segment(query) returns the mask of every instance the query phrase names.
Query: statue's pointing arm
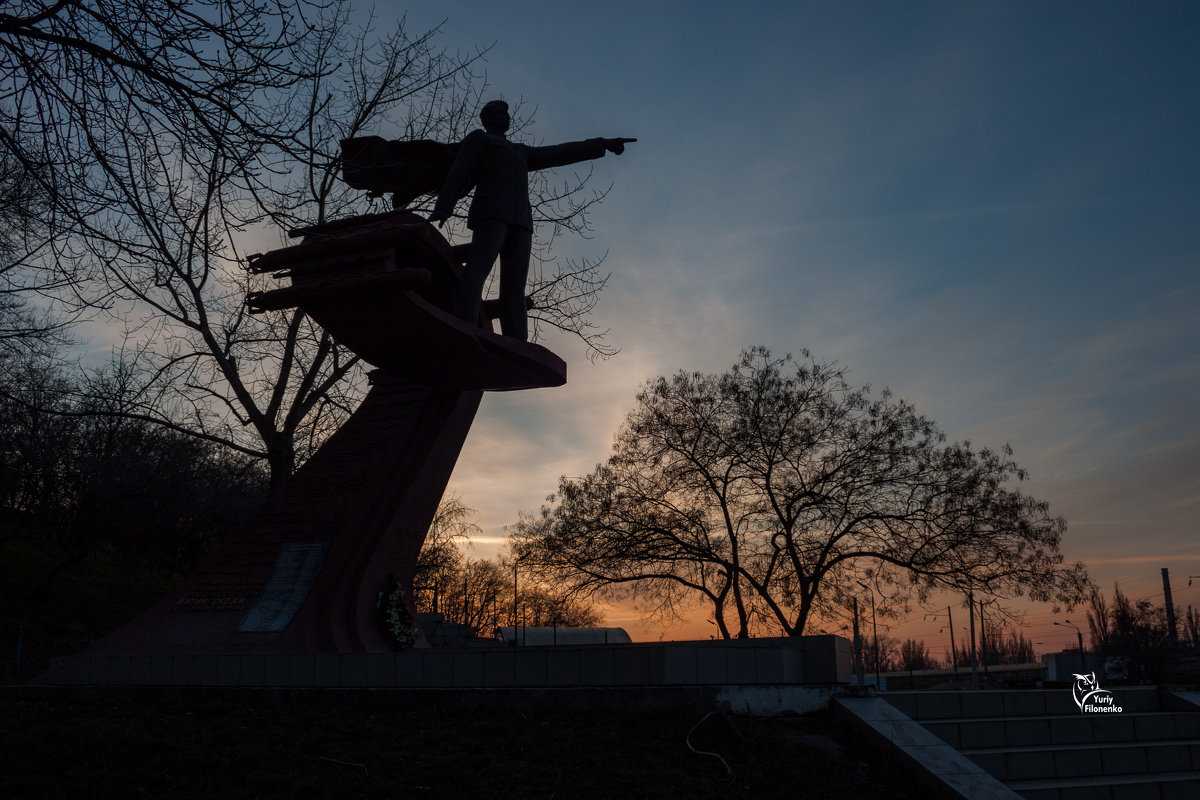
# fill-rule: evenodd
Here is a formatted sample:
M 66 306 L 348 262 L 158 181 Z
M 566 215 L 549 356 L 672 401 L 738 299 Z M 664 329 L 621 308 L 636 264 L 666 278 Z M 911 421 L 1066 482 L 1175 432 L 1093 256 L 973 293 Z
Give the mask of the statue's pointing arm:
M 532 147 L 528 149 L 527 162 L 531 171 L 567 165 L 603 157 L 606 151 L 619 155 L 623 152 L 625 144 L 637 140 L 628 138 L 606 139 L 602 137 L 588 140 L 541 147 Z
M 474 131 L 465 138 L 459 147 L 455 160 L 447 174 L 433 210 L 429 217 L 429 222 L 443 222 L 450 217 L 458 200 L 467 194 L 474 182 L 476 166 L 485 145 L 483 131 Z

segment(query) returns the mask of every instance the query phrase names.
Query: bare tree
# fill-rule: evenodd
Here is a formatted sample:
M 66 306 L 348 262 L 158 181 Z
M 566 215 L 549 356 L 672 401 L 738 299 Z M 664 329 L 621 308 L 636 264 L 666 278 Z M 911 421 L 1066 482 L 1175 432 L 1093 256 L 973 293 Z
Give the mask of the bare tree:
M 42 298 L 63 287 L 62 278 L 36 269 L 36 259 L 47 247 L 47 226 L 44 221 L 50 208 L 43 187 L 35 176 L 39 168 L 32 168 L 11 153 L 0 150 L 0 385 L 12 385 L 14 378 L 12 372 L 27 354 L 46 359 L 69 342 L 66 331 L 71 321 L 70 317 L 57 314 L 49 307 L 32 305 L 31 298 Z
M 45 596 L 59 576 L 98 549 L 181 573 L 202 557 L 210 544 L 236 525 L 259 500 L 266 481 L 258 464 L 195 438 L 90 406 L 94 399 L 82 404 L 61 366 L 28 352 L 5 376 L 13 380 L 0 397 L 0 505 L 21 523 L 11 536 L 36 536 L 63 553 L 38 583 L 34 596 Z
M 518 624 L 533 626 L 591 627 L 601 624 L 602 618 L 594 606 L 569 593 L 544 584 L 527 582 L 518 586 L 515 605 L 511 563 L 501 558 L 484 559 L 472 558 L 460 551 L 460 557 L 454 564 L 438 573 L 434 585 L 418 596 L 418 610 L 422 612 L 439 612 L 447 622 L 469 625 L 486 635 L 497 628 L 512 624 L 514 609 Z
M 0 146 L 21 163 L 40 166 L 53 237 L 38 266 L 70 283 L 69 299 L 124 326 L 125 341 L 103 373 L 120 376 L 123 416 L 155 423 L 266 461 L 276 486 L 353 410 L 363 390 L 363 365 L 299 310 L 246 314 L 245 294 L 260 285 L 239 266 L 249 252 L 278 243 L 278 232 L 380 207 L 339 182 L 339 140 L 375 130 L 406 138 L 458 139 L 471 124 L 485 84 L 478 70 L 483 52 L 451 53 L 437 47 L 437 30 L 413 37 L 401 22 L 389 35 L 378 36 L 370 20 L 359 27 L 348 6 L 297 0 L 193 0 L 165 5 L 134 0 L 64 0 L 49 7 L 27 1 L 0 18 Z M 566 266 L 539 287 L 553 320 L 590 311 L 586 296 L 604 287 L 594 265 Z M 579 186 L 545 190 L 539 209 L 560 228 L 586 226 Z M 83 385 L 100 393 L 98 380 Z
M 863 644 L 863 656 L 864 670 L 869 673 L 898 671 L 901 667 L 902 661 L 902 643 L 896 638 L 882 633 L 877 636 L 865 637 Z
M 573 593 L 544 584 L 521 588 L 518 599 L 518 618 L 521 624 L 533 627 L 597 627 L 603 624 L 603 617 L 594 606 Z
M 1186 608 L 1186 613 L 1183 619 L 1183 640 L 1188 642 L 1190 648 L 1198 654 L 1200 654 L 1200 612 L 1190 604 Z
M 681 373 L 652 381 L 640 393 L 607 461 L 582 479 L 561 478 L 558 493 L 538 516 L 524 515 L 512 530 L 516 546 L 548 581 L 586 591 L 632 595 L 650 613 L 671 614 L 687 600 L 708 602 L 722 636 L 748 636 L 752 628 L 801 635 L 814 617 L 838 618 L 865 580 L 885 595 L 879 616 L 893 613 L 913 594 L 921 600 L 940 587 L 996 597 L 1027 595 L 1034 600 L 1068 604 L 1080 602 L 1089 588 L 1083 564 L 1065 565 L 1059 548 L 1066 523 L 1050 515 L 1047 506 L 1005 485 L 1025 478 L 1007 451 L 974 450 L 966 443 L 945 444 L 941 431 L 907 403 L 850 386 L 839 368 L 810 360 L 774 359 L 764 348 L 753 348 L 726 374 Z
M 905 640 L 900 647 L 900 666 L 902 670 L 912 671 L 938 668 L 939 662 L 934 658 L 923 640 L 915 640 L 910 638 Z
M 469 554 L 471 536 L 480 531 L 475 522 L 478 513 L 455 495 L 442 499 L 419 555 L 414 582 L 418 612 L 439 612 L 447 622 L 469 625 L 485 633 L 511 623 L 514 606 L 513 564 L 511 555 L 502 554 L 492 559 L 473 558 Z M 517 617 L 528 625 L 591 626 L 599 624 L 601 617 L 592 606 L 565 592 L 532 582 L 527 582 L 517 589 Z
M 1095 652 L 1101 652 L 1110 646 L 1112 635 L 1112 620 L 1107 602 L 1104 596 L 1098 588 L 1094 588 L 1089 595 L 1087 617 L 1089 629 L 1091 649 Z
M 70 229 L 91 209 L 92 192 L 106 181 L 106 157 L 120 154 L 124 143 L 107 137 L 132 119 L 146 126 L 140 132 L 153 134 L 183 127 L 235 158 L 260 144 L 264 132 L 287 134 L 286 122 L 275 113 L 273 93 L 312 76 L 292 59 L 295 46 L 304 39 L 322 6 L 297 0 L 193 0 L 166 4 L 142 0 L 59 0 L 49 4 L 35 0 L 13 0 L 0 15 L 0 145 L 22 162 L 56 204 L 55 225 Z
M 988 629 L 981 637 L 979 650 L 981 663 L 988 665 L 1002 664 L 1025 664 L 1035 662 L 1036 658 L 1033 642 L 1017 629 L 1003 627 L 994 627 Z
M 78 419 L 70 414 L 70 386 L 62 372 L 53 362 L 28 351 L 9 355 L 3 359 L 4 389 L 0 394 L 0 507 L 17 512 L 26 527 L 49 533 L 63 528 L 74 501 L 72 469 L 67 467 L 78 431 Z
M 1165 608 L 1147 599 L 1131 599 L 1115 585 L 1111 603 L 1108 607 L 1107 642 L 1096 649 L 1098 655 L 1117 659 L 1123 664 L 1124 678 L 1137 682 L 1162 682 L 1171 670 L 1175 655 L 1168 631 Z M 1094 610 L 1099 611 L 1098 604 L 1093 603 Z
M 480 531 L 476 522 L 477 512 L 465 504 L 458 495 L 442 497 L 422 545 L 415 568 L 413 584 L 421 593 L 417 600 L 420 611 L 433 611 L 443 586 L 452 583 L 454 574 L 461 569 L 465 558 L 464 547 L 470 547 L 470 537 Z

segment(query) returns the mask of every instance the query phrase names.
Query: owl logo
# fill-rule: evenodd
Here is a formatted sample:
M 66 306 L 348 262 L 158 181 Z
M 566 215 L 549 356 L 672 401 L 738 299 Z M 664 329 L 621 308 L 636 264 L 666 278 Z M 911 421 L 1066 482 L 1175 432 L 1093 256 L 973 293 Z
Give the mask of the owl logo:
M 1075 680 L 1072 690 L 1072 696 L 1081 712 L 1094 709 L 1086 708 L 1094 697 L 1098 702 L 1111 704 L 1111 692 L 1099 687 L 1095 672 L 1085 674 L 1073 673 Z

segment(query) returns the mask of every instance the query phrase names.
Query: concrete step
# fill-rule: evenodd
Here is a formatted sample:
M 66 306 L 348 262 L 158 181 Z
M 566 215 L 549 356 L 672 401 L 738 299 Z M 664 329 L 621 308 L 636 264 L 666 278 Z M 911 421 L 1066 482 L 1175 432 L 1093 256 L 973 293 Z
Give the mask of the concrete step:
M 886 692 L 879 695 L 910 718 L 920 721 L 935 719 L 974 718 L 989 718 L 1009 716 L 1060 715 L 1081 715 L 1069 688 L 1047 690 L 980 690 L 929 692 Z M 1161 709 L 1159 694 L 1157 687 L 1116 687 L 1111 689 L 1115 702 L 1127 712 L 1157 711 Z
M 1007 782 L 1006 786 L 1027 800 L 1194 800 L 1200 796 L 1200 772 L 1190 771 L 1149 775 L 1103 776 L 1049 779 L 1016 780 Z
M 1200 714 L 1185 712 L 1125 712 L 1118 714 L 1082 714 L 1077 711 L 1072 715 L 1006 716 L 963 719 L 921 719 L 921 724 L 938 738 L 959 749 L 1022 747 L 1074 744 L 1191 739 L 1200 739 Z
M 920 723 L 926 731 L 959 751 L 970 762 L 1003 782 L 1006 788 L 1030 800 L 1077 800 L 1081 798 L 1104 800 L 1167 800 L 1200 798 L 1200 712 L 1196 711 L 1197 699 L 1178 693 L 1164 694 L 1154 687 L 1114 687 L 1110 691 L 1121 712 L 1081 713 L 1069 689 L 1045 690 L 988 690 L 953 692 L 890 692 L 879 696 L 895 709 Z
M 1151 742 L 1125 742 L 1098 744 L 1053 745 L 1044 747 L 979 748 L 961 750 L 964 755 L 1002 781 L 1145 774 L 1200 772 L 1200 738 L 1193 739 Z

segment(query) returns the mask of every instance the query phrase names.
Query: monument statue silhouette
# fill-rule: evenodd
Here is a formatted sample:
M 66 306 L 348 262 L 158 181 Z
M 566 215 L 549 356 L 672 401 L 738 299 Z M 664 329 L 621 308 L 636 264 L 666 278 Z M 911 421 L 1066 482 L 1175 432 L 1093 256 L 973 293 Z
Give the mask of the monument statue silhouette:
M 249 295 L 252 313 L 299 307 L 341 343 L 375 368 L 363 404 L 263 506 L 244 529 L 219 545 L 198 571 L 158 605 L 91 647 L 91 655 L 174 655 L 348 653 L 384 652 L 420 642 L 413 621 L 412 580 L 416 559 L 484 392 L 558 386 L 566 382 L 566 364 L 550 350 L 526 340 L 526 280 L 532 224 L 527 189 L 527 172 L 620 152 L 631 139 L 599 139 L 540 148 L 508 142 L 508 106 L 489 102 L 481 116 L 485 127 L 458 144 L 394 141 L 365 137 L 343 141 L 343 177 L 352 187 L 393 195 L 394 211 L 336 221 L 290 232 L 299 244 L 250 258 L 249 270 L 291 282 L 288 286 Z M 444 222 L 471 186 L 476 190 L 467 219 L 474 236 L 469 246 L 452 247 L 432 223 L 406 208 L 419 195 L 438 195 L 431 221 Z M 481 302 L 480 290 L 498 254 L 502 264 L 499 301 Z M 505 336 L 494 334 L 491 321 L 499 316 Z
M 526 304 L 524 290 L 528 273 L 533 224 L 528 185 L 528 172 L 601 158 L 608 152 L 623 154 L 625 144 L 634 139 L 594 139 L 551 146 L 536 147 L 510 142 L 505 136 L 511 124 L 508 105 L 499 100 L 486 103 L 480 116 L 485 129 L 473 131 L 462 141 L 428 220 L 444 225 L 458 200 L 475 188 L 466 223 L 473 233 L 469 255 L 455 291 L 454 312 L 460 319 L 475 321 L 479 313 L 483 285 L 498 255 L 501 262 L 499 300 L 501 332 L 507 336 L 527 340 Z

